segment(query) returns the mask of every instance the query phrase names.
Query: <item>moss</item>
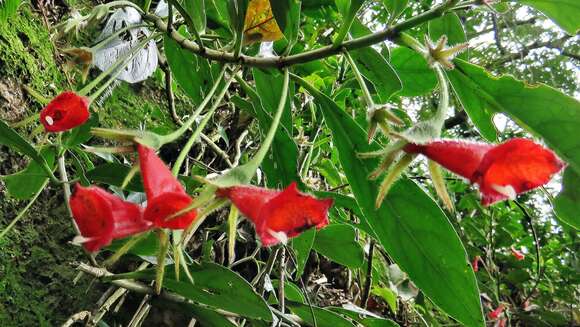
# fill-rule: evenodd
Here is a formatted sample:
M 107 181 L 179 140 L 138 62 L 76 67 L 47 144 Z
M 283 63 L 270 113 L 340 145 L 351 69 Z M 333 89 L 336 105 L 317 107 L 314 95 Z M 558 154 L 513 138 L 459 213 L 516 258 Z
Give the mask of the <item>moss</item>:
M 55 93 L 46 90 L 47 86 L 55 88 L 59 88 L 64 83 L 64 77 L 54 59 L 54 48 L 51 42 L 49 33 L 37 16 L 32 13 L 28 7 L 22 6 L 19 14 L 13 16 L 9 19 L 7 24 L 0 25 L 0 75 L 3 78 L 14 78 L 19 80 L 22 84 L 26 84 L 39 91 L 45 94 Z
M 0 313 L 0 326 L 50 326 L 62 324 L 71 314 L 84 309 L 91 308 L 100 290 L 89 289 L 90 279 L 83 278 L 76 286 L 72 282 L 77 273 L 70 263 L 84 259 L 84 253 L 80 248 L 68 244 L 75 234 L 65 209 L 62 198 L 49 190 L 46 190 L 26 216 L 7 236 L 0 241 Z M 4 199 L 0 204 L 0 225 L 5 226 L 23 205 Z

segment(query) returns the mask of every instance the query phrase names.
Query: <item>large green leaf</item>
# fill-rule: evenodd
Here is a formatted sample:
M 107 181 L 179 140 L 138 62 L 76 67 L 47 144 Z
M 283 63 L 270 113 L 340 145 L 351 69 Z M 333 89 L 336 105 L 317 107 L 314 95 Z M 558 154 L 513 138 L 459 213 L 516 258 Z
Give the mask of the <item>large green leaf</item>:
M 544 139 L 549 147 L 554 150 L 575 169 L 580 174 L 580 139 L 577 135 L 580 124 L 580 102 L 551 87 L 541 84 L 531 86 L 510 76 L 494 77 L 487 73 L 484 68 L 457 59 L 453 78 L 473 95 L 477 95 L 481 106 L 497 112 L 505 113 L 513 119 L 516 123 Z
M 364 252 L 360 244 L 356 240 L 356 236 L 355 229 L 349 225 L 341 224 L 334 224 L 326 227 L 317 232 L 313 248 L 318 252 L 335 262 L 353 269 L 362 267 L 364 261 Z
M 206 20 L 205 0 L 186 0 L 182 2 L 183 6 L 188 14 L 192 20 L 197 31 L 201 34 L 205 33 L 206 24 Z
M 272 321 L 272 314 L 265 301 L 253 289 L 249 283 L 236 273 L 227 268 L 217 264 L 205 262 L 200 264 L 192 264 L 188 266 L 190 272 L 195 282 L 194 284 L 188 281 L 176 281 L 174 274 L 167 274 L 163 282 L 163 287 L 168 290 L 178 294 L 196 303 L 202 304 L 210 307 L 224 310 L 241 315 L 248 318 L 266 321 Z M 156 271 L 154 268 L 135 272 L 115 275 L 114 278 L 155 280 Z M 170 271 L 174 270 L 174 265 L 168 265 L 165 270 Z
M 292 118 L 290 104 L 291 97 L 288 96 L 285 108 L 281 119 L 281 123 L 275 135 L 271 149 L 268 154 L 266 160 L 262 161 L 262 166 L 268 178 L 268 186 L 273 187 L 284 187 L 295 181 L 301 181 L 297 174 L 297 163 L 298 149 L 292 137 Z M 250 90 L 249 94 L 252 99 L 256 115 L 262 132 L 265 136 L 272 123 L 272 116 L 275 112 L 279 104 L 281 95 L 283 91 L 283 80 L 282 75 L 272 69 L 267 71 L 254 68 L 253 73 L 256 83 L 256 89 L 258 96 Z
M 35 161 L 31 161 L 25 169 L 14 174 L 1 177 L 4 181 L 9 194 L 16 199 L 23 200 L 32 198 L 38 191 L 46 185 L 48 178 L 42 167 Z M 46 147 L 40 151 L 42 156 L 45 159 L 49 166 L 53 167 L 55 160 L 55 149 L 52 147 Z
M 191 313 L 200 326 L 209 327 L 237 327 L 238 325 L 234 323 L 229 319 L 225 316 L 213 310 L 204 307 L 199 305 L 191 304 L 182 304 L 183 312 L 187 312 Z
M 380 53 L 370 47 L 360 49 L 350 52 L 351 55 L 360 71 L 373 85 L 382 102 L 386 103 L 392 95 L 402 89 L 402 84 L 396 72 Z
M 481 135 L 486 139 L 493 142 L 497 140 L 497 132 L 493 123 L 492 118 L 493 113 L 490 110 L 486 105 L 482 98 L 478 95 L 477 91 L 468 84 L 463 83 L 461 72 L 456 69 L 446 72 L 451 86 L 459 102 Z
M 331 311 L 321 308 L 313 306 L 311 307 L 307 305 L 300 303 L 294 302 L 290 302 L 286 305 L 291 311 L 302 319 L 305 326 L 330 327 L 355 327 L 351 322 L 339 315 Z M 313 315 L 314 315 L 316 322 L 314 322 Z
M 580 29 L 580 1 L 576 0 L 519 0 L 520 3 L 528 5 L 542 12 L 571 35 L 575 35 Z
M 48 164 L 44 158 L 38 151 L 21 136 L 15 131 L 7 125 L 4 121 L 0 120 L 0 143 L 9 147 L 23 154 L 28 156 L 38 164 L 44 171 L 46 176 L 54 176 L 52 173 L 52 168 Z
M 398 75 L 402 83 L 403 89 L 397 94 L 403 96 L 413 96 L 422 95 L 432 90 L 437 84 L 437 78 L 435 74 L 428 64 L 425 58 L 420 54 L 406 47 L 397 47 L 391 51 L 391 63 Z
M 356 199 L 363 213 L 374 230 L 381 244 L 400 267 L 405 270 L 416 285 L 436 304 L 447 313 L 467 326 L 483 326 L 484 322 L 475 275 L 469 266 L 465 250 L 457 234 L 443 212 L 431 198 L 411 180 L 403 178 L 395 184 L 380 208 L 375 210 L 374 202 L 378 192 L 378 184 L 366 179 L 376 166 L 376 160 L 361 160 L 356 153 L 377 150 L 377 145 L 368 145 L 364 130 L 345 112 L 328 97 L 304 82 L 300 83 L 315 97 L 316 101 L 321 107 L 327 124 L 333 135 L 333 141 L 339 152 L 339 158 Z
M 192 53 L 182 48 L 176 41 L 166 35 L 164 38 L 164 48 L 168 63 L 172 73 L 177 83 L 193 101 L 195 104 L 199 104 L 203 99 L 206 90 L 213 86 L 212 70 L 208 61 L 202 57 L 196 56 Z
M 570 168 L 567 168 L 564 174 L 563 181 L 563 189 L 559 195 L 555 198 L 555 209 L 559 219 L 563 221 L 578 230 L 580 230 L 580 175 Z

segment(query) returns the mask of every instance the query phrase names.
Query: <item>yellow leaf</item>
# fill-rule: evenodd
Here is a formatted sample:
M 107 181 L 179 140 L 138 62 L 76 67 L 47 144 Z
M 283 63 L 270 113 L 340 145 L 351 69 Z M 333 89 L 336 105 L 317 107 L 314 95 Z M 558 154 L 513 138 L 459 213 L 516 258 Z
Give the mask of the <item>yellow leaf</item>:
M 256 42 L 276 41 L 282 38 L 283 34 L 278 25 L 273 15 L 269 0 L 251 0 L 249 3 L 244 23 L 244 44 L 250 44 Z

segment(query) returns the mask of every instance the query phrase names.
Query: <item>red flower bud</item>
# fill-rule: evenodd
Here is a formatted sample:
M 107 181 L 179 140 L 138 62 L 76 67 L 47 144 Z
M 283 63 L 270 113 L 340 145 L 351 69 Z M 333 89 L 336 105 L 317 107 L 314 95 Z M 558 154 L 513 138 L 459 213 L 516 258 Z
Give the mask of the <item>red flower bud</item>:
M 156 154 L 153 149 L 138 143 L 138 149 L 141 172 L 146 195 L 148 201 L 144 216 L 146 220 L 151 221 L 155 226 L 164 228 L 177 229 L 183 229 L 190 225 L 197 215 L 197 210 L 192 210 L 176 217 L 171 216 L 188 207 L 193 201 L 187 193 L 176 177 L 172 175 L 170 170 Z
M 80 96 L 71 91 L 67 91 L 60 94 L 51 101 L 48 105 L 44 107 L 40 114 L 40 120 L 47 132 L 60 132 L 68 130 L 83 124 L 89 119 L 90 114 L 88 109 L 89 105 L 89 99 L 83 96 Z
M 518 194 L 534 189 L 547 183 L 555 173 L 559 172 L 565 165 L 553 152 L 530 140 L 520 138 L 516 138 L 495 146 L 481 143 L 447 140 L 434 141 L 423 145 L 415 144 L 409 144 L 403 149 L 409 153 L 420 153 L 435 161 L 449 170 L 468 179 L 472 183 L 478 184 L 482 195 L 482 205 L 489 205 L 499 201 L 514 197 Z
M 312 227 L 319 229 L 328 224 L 328 211 L 333 202 L 332 198 L 320 200 L 298 191 L 296 183 L 292 183 L 284 190 L 278 191 L 250 186 L 236 186 L 218 190 L 217 195 L 229 198 L 238 209 L 249 219 L 253 222 L 263 245 L 270 246 L 285 241 L 289 238 L 297 236 L 304 231 Z
M 502 304 L 500 304 L 497 308 L 487 314 L 488 318 L 492 320 L 498 319 L 498 318 L 502 313 L 504 309 L 504 305 Z
M 475 256 L 472 263 L 473 270 L 474 272 L 478 272 L 478 264 L 481 259 L 480 256 Z
M 512 254 L 518 262 L 525 259 L 525 255 L 520 251 L 514 248 L 512 245 L 510 249 Z
M 141 207 L 136 204 L 124 201 L 117 197 L 96 186 L 86 187 L 77 184 L 69 202 L 74 219 L 81 233 L 83 246 L 90 252 L 96 252 L 101 248 L 110 244 L 113 239 L 123 238 L 147 230 L 151 227 L 151 223 L 143 220 Z

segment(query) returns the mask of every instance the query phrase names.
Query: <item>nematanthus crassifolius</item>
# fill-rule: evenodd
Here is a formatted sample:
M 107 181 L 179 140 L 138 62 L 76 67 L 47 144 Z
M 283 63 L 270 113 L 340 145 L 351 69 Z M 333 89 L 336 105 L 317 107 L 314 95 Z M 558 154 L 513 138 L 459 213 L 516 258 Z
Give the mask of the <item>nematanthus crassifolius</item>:
M 226 197 L 249 219 L 254 223 L 258 235 L 263 245 L 268 246 L 274 245 L 280 242 L 285 243 L 288 238 L 295 237 L 311 227 L 322 228 L 328 224 L 328 211 L 333 203 L 333 199 L 318 199 L 298 191 L 296 183 L 292 183 L 285 189 L 281 191 L 251 186 L 237 186 L 219 189 L 216 195 Z

